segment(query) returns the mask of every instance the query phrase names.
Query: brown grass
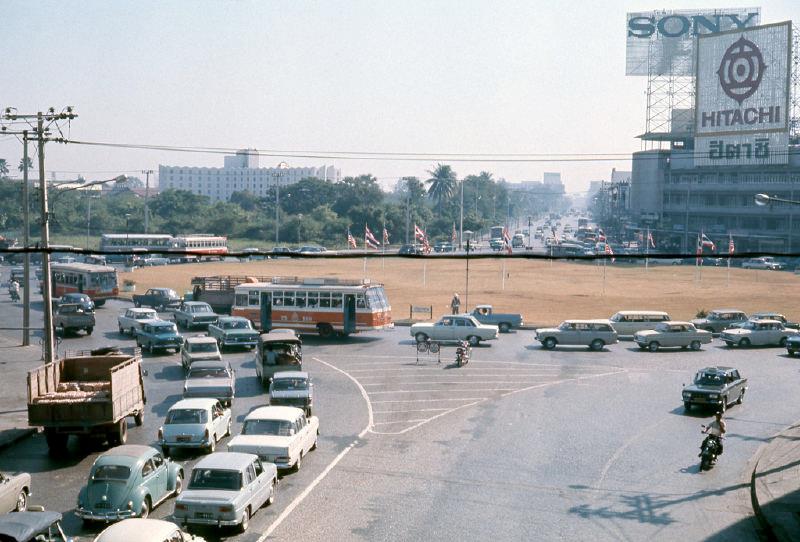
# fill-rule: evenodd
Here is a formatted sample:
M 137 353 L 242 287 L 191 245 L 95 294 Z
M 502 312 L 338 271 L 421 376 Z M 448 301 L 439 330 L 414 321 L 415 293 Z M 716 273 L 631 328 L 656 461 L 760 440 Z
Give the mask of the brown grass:
M 795 321 L 800 317 L 797 288 L 800 277 L 788 272 L 756 271 L 731 268 L 729 282 L 727 268 L 703 267 L 700 272 L 693 266 L 651 266 L 646 272 L 643 266 L 632 267 L 608 264 L 604 272 L 602 263 L 579 263 L 515 260 L 506 260 L 505 289 L 502 283 L 502 259 L 470 260 L 469 306 L 490 302 L 498 311 L 520 312 L 528 324 L 556 323 L 568 318 L 605 318 L 619 310 L 634 309 L 666 310 L 675 319 L 691 319 L 699 309 L 736 308 L 749 312 L 772 310 L 783 313 Z M 458 292 L 465 310 L 465 262 L 453 260 L 416 260 L 387 258 L 368 260 L 366 276 L 385 285 L 395 319 L 409 318 L 409 305 L 433 305 L 434 318 L 448 311 L 453 292 Z M 342 260 L 338 259 L 292 260 L 286 259 L 240 263 L 231 262 L 177 265 L 139 269 L 129 273 L 121 273 L 120 280 L 128 278 L 136 280 L 138 293 L 149 287 L 171 287 L 182 293 L 189 290 L 191 277 L 217 275 L 249 275 L 359 278 L 365 275 L 363 259 Z

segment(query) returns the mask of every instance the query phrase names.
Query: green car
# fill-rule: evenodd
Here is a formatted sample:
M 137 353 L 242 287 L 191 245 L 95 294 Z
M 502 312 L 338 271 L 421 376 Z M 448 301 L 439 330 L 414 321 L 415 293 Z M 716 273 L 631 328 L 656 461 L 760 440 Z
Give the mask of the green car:
M 87 485 L 79 493 L 77 507 L 75 514 L 85 522 L 98 521 L 109 522 L 134 517 L 146 518 L 153 508 L 171 496 L 178 496 L 183 488 L 183 471 L 180 465 L 164 458 L 160 451 L 152 447 L 140 445 L 122 445 L 114 448 L 104 453 L 96 459 L 91 469 Z
M 247 318 L 235 316 L 220 316 L 217 322 L 208 326 L 208 336 L 212 337 L 216 339 L 221 350 L 227 347 L 246 347 L 251 349 L 258 345 L 259 336 L 259 332 L 254 329 L 251 322 Z

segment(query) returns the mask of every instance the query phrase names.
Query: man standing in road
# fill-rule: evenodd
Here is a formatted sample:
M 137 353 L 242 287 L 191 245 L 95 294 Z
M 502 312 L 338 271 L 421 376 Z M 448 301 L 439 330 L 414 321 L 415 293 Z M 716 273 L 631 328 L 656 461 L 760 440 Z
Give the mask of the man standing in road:
M 459 314 L 460 306 L 460 299 L 458 293 L 454 293 L 454 295 L 451 302 L 451 306 L 452 314 Z

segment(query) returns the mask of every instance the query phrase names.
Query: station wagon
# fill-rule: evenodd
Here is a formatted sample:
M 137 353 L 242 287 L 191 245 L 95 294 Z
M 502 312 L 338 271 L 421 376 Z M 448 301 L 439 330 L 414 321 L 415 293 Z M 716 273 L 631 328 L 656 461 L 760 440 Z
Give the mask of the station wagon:
M 618 336 L 609 320 L 566 320 L 557 328 L 540 328 L 536 330 L 536 340 L 540 341 L 543 347 L 547 349 L 552 349 L 559 345 L 573 345 L 587 346 L 596 351 L 602 350 L 605 345 L 618 343 Z

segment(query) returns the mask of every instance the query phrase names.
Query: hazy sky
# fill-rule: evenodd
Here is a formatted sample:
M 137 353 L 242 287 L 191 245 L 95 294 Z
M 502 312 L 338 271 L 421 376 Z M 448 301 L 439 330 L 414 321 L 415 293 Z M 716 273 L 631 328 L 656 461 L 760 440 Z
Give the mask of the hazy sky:
M 13 106 L 24 112 L 74 104 L 80 117 L 72 124 L 71 137 L 89 141 L 209 147 L 251 147 L 268 150 L 440 153 L 628 153 L 641 148 L 636 136 L 644 131 L 646 77 L 625 77 L 625 12 L 651 9 L 742 6 L 762 6 L 762 22 L 800 21 L 800 0 L 731 1 L 714 6 L 709 0 L 585 1 L 570 0 L 482 1 L 199 1 L 3 1 L 3 30 L 0 34 L 0 107 Z M 78 173 L 95 180 L 165 165 L 222 166 L 222 156 L 48 144 L 46 171 L 57 170 L 59 179 L 73 178 Z M 485 170 L 510 181 L 540 180 L 544 171 L 561 171 L 569 191 L 584 190 L 592 179 L 608 179 L 611 168 L 630 169 L 630 162 L 563 163 L 451 163 L 459 177 Z M 404 174 L 426 177 L 436 159 L 422 161 L 352 160 L 335 160 L 345 176 L 371 172 L 387 185 Z M 15 138 L 0 136 L 0 158 L 8 159 L 14 173 L 23 151 Z M 286 161 L 295 166 L 330 164 L 332 159 L 260 157 L 261 166 Z

